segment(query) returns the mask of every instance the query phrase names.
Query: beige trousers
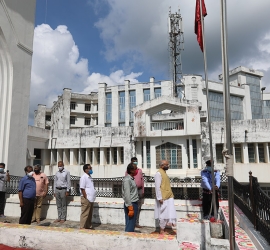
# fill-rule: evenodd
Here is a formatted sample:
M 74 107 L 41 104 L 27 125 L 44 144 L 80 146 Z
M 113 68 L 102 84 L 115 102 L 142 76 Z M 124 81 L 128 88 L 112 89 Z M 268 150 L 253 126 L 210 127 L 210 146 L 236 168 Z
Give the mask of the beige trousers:
M 41 209 L 43 200 L 43 196 L 37 196 L 35 199 L 34 205 L 34 209 L 32 217 L 32 222 L 36 221 L 39 222 L 40 222 L 41 213 Z
M 94 202 L 89 202 L 88 200 L 81 196 L 81 209 L 80 224 L 80 228 L 83 228 L 88 229 L 92 227 L 92 220 L 93 208 Z

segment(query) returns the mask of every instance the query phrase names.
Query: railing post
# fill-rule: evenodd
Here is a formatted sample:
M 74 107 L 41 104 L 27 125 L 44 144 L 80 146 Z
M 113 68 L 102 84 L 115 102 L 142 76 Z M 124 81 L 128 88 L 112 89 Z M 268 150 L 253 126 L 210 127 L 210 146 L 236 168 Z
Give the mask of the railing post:
M 250 191 L 249 189 L 250 194 L 250 198 L 252 207 L 253 221 L 254 229 L 257 229 L 256 222 L 256 208 L 254 199 L 253 186 L 252 176 L 252 172 L 250 170 L 249 175 L 249 183 Z

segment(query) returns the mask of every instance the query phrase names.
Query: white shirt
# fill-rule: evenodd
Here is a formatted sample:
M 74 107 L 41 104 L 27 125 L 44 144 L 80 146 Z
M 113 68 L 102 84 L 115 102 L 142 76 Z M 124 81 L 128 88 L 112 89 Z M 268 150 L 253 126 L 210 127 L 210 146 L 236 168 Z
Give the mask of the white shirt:
M 87 198 L 89 201 L 90 202 L 94 202 L 96 198 L 96 189 L 95 191 L 92 177 L 85 173 L 84 173 L 82 177 L 80 179 L 80 189 L 84 189 L 86 193 L 87 197 Z M 82 193 L 81 196 L 83 196 Z

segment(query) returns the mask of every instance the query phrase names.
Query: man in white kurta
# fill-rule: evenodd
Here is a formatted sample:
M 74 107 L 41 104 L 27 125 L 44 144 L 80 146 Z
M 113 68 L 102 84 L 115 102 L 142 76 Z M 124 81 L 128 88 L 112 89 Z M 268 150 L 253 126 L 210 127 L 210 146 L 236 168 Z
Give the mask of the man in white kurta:
M 160 234 L 165 234 L 164 230 L 166 226 L 166 225 L 171 226 L 177 225 L 176 224 L 176 212 L 174 204 L 174 197 L 171 188 L 170 184 L 170 180 L 166 172 L 169 168 L 169 164 L 167 160 L 163 160 L 159 163 L 160 168 L 156 174 L 155 177 L 156 203 L 155 201 L 155 219 L 159 219 L 160 229 Z

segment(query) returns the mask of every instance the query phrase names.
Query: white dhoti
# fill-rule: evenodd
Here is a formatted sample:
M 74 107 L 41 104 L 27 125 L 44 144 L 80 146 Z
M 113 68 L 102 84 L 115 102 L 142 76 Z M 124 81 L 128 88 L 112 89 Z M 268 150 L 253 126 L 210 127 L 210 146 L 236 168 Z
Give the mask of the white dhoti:
M 167 225 L 169 226 L 176 225 L 176 212 L 174 204 L 174 198 L 171 198 L 167 200 L 163 200 L 162 204 L 158 201 L 163 199 L 162 198 L 160 187 L 162 179 L 161 175 L 158 171 L 155 176 L 155 181 L 156 197 L 155 208 L 154 215 L 156 220 L 158 218 L 161 229 L 164 229 Z
M 174 198 L 169 198 L 171 199 L 165 200 L 164 199 L 163 204 L 159 204 L 161 203 L 157 200 L 156 199 L 155 208 L 155 219 L 158 219 L 159 221 L 160 226 L 163 230 L 167 225 L 169 226 L 176 225 L 176 212 L 174 204 Z

